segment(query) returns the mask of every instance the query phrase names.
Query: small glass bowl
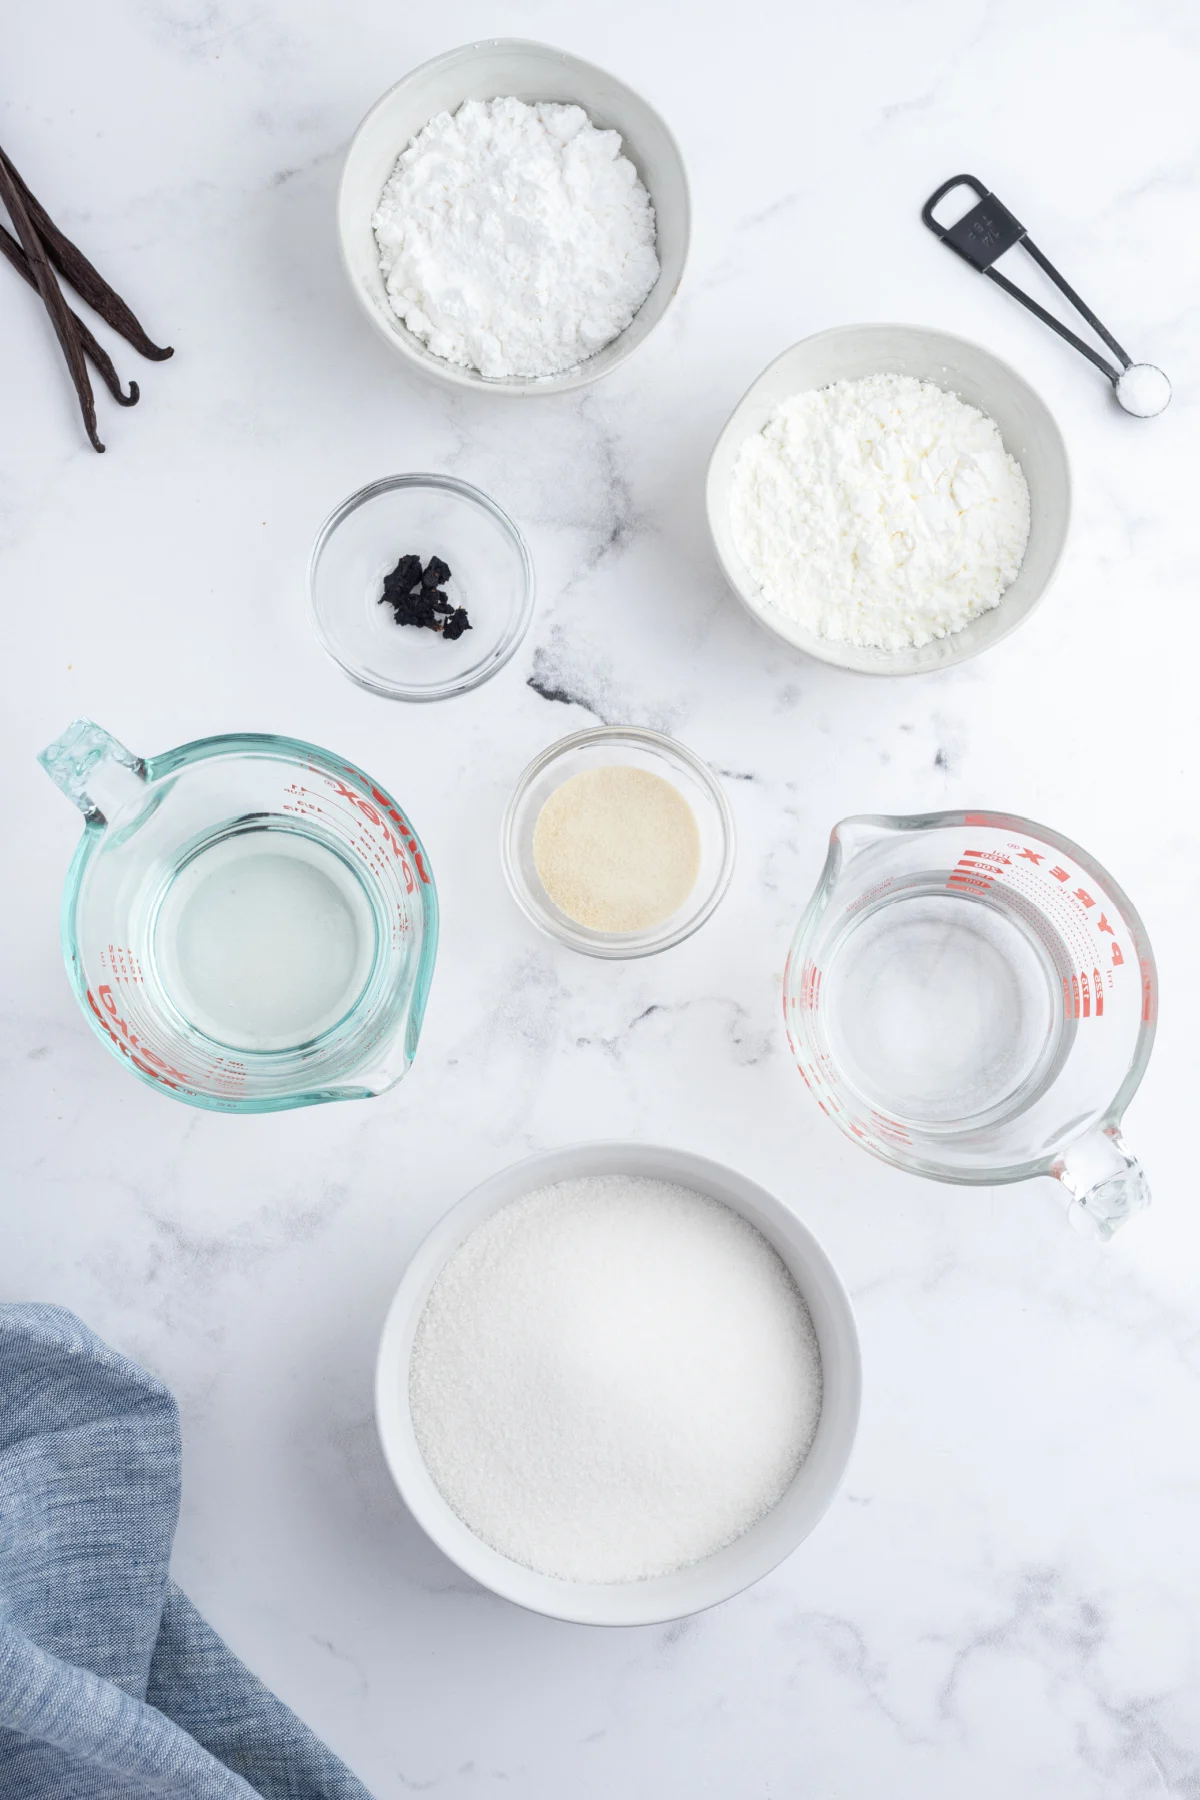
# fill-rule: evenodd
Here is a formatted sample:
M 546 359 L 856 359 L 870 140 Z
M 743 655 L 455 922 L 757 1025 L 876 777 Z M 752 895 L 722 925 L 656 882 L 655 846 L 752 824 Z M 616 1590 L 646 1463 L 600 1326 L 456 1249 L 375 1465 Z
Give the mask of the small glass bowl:
M 441 474 L 415 473 L 384 478 L 351 495 L 327 518 L 314 543 L 307 576 L 313 628 L 324 649 L 355 682 L 375 693 L 412 702 L 436 700 L 462 693 L 486 681 L 510 659 L 525 633 L 532 615 L 535 587 L 532 560 L 518 527 L 496 503 L 468 483 Z M 391 609 L 381 602 L 384 578 L 403 554 L 418 554 L 423 563 L 436 554 L 451 567 L 447 595 L 468 612 L 472 628 L 451 643 L 427 628 L 396 625 Z
M 509 888 L 523 911 L 543 931 L 579 952 L 607 959 L 635 958 L 660 952 L 686 939 L 710 917 L 729 887 L 735 860 L 735 831 L 732 813 L 722 787 L 707 766 L 683 745 L 659 733 L 635 727 L 602 727 L 575 733 L 546 748 L 524 771 L 509 803 L 502 826 L 501 859 Z M 696 819 L 701 845 L 700 870 L 687 900 L 671 916 L 642 932 L 606 933 L 579 924 L 554 905 L 539 879 L 533 856 L 533 835 L 542 806 L 561 784 L 578 773 L 615 764 L 638 768 L 667 779 L 687 800 Z

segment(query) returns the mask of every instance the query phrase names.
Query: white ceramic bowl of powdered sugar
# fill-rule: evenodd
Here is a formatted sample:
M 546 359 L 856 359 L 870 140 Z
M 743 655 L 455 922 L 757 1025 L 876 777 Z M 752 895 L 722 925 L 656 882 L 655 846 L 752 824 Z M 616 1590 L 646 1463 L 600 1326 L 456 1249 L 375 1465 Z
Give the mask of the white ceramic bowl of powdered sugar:
M 719 437 L 708 468 L 707 513 L 717 556 L 729 584 L 752 616 L 776 637 L 819 660 L 864 674 L 922 674 L 972 658 L 1011 633 L 1043 598 L 1059 566 L 1069 527 L 1071 484 L 1065 444 L 1045 403 L 1015 370 L 976 344 L 942 332 L 904 325 L 870 324 L 835 328 L 785 350 L 750 387 Z
M 349 146 L 337 201 L 342 254 L 356 298 L 387 343 L 414 368 L 451 385 L 520 397 L 578 389 L 612 371 L 648 337 L 665 313 L 681 282 L 691 230 L 687 178 L 676 142 L 656 111 L 621 81 L 585 61 L 536 42 L 499 39 L 464 45 L 422 65 L 391 87 L 365 117 Z
M 670 1621 L 730 1598 L 769 1572 L 810 1533 L 830 1504 L 846 1468 L 858 1424 L 861 1378 L 857 1334 L 848 1297 L 823 1250 L 787 1206 L 746 1177 L 689 1152 L 610 1142 L 539 1154 L 490 1178 L 443 1217 L 412 1258 L 387 1316 L 377 1361 L 376 1407 L 381 1446 L 410 1513 L 444 1554 L 483 1586 L 533 1611 L 583 1624 L 632 1625 Z

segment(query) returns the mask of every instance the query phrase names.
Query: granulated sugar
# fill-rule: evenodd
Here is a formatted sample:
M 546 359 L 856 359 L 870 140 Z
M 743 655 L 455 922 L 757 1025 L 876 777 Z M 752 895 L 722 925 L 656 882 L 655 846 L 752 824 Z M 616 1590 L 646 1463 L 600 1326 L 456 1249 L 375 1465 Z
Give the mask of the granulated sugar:
M 753 1226 L 722 1204 L 677 1185 L 643 1178 L 604 1176 L 566 1181 L 531 1193 L 485 1220 L 444 1266 L 418 1325 L 410 1365 L 410 1401 L 419 1450 L 447 1503 L 477 1536 L 515 1561 L 545 1574 L 583 1582 L 620 1583 L 677 1571 L 737 1539 L 777 1502 L 811 1447 L 821 1408 L 821 1357 L 807 1308 L 778 1254 Z

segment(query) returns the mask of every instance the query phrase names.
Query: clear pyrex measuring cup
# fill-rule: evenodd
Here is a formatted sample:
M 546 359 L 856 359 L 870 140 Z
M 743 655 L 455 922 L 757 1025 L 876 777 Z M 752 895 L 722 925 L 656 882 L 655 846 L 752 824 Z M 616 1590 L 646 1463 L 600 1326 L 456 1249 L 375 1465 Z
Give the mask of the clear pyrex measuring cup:
M 396 801 L 353 764 L 306 743 L 271 735 L 231 735 L 200 740 L 151 758 L 137 757 L 91 721 L 77 721 L 38 758 L 54 781 L 84 813 L 85 829 L 66 881 L 62 911 L 63 951 L 76 996 L 99 1038 L 140 1078 L 181 1100 L 218 1111 L 259 1112 L 379 1094 L 402 1078 L 414 1057 L 436 952 L 438 912 L 435 887 L 424 850 Z
M 785 1014 L 790 1041 L 804 1078 L 823 1110 L 853 1139 L 885 1161 L 937 1179 L 968 1184 L 1003 1183 L 1043 1174 L 1058 1177 L 1070 1195 L 1072 1219 L 1106 1236 L 1150 1199 L 1144 1173 L 1120 1137 L 1120 1121 L 1150 1058 L 1157 1011 L 1156 970 L 1147 935 L 1134 908 L 1111 877 L 1069 839 L 1020 817 L 988 812 L 949 812 L 911 817 L 854 816 L 834 828 L 825 870 L 795 935 L 785 978 Z

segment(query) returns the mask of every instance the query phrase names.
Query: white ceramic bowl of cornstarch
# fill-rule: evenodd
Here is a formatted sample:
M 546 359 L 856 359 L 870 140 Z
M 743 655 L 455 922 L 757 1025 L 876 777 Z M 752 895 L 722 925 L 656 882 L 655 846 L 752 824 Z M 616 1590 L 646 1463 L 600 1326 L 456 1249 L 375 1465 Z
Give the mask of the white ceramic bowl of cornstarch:
M 386 1460 L 409 1511 L 443 1553 L 484 1588 L 534 1611 L 575 1623 L 624 1626 L 665 1622 L 723 1602 L 770 1572 L 812 1532 L 836 1494 L 852 1450 L 860 1409 L 860 1353 L 851 1305 L 830 1260 L 796 1215 L 756 1182 L 698 1155 L 667 1148 L 609 1142 L 543 1152 L 491 1177 L 444 1216 L 413 1256 L 387 1316 L 377 1361 L 376 1417 Z
M 688 183 L 678 146 L 660 115 L 623 81 L 576 57 L 534 41 L 498 38 L 461 46 L 415 69 L 388 90 L 365 117 L 349 146 L 338 194 L 338 224 L 343 258 L 356 298 L 385 341 L 410 366 L 442 383 L 513 396 L 552 394 L 579 388 L 610 373 L 641 345 L 665 315 L 682 279 L 691 231 Z
M 757 378 L 733 412 L 713 450 L 707 477 L 707 518 L 720 565 L 735 594 L 757 622 L 779 639 L 819 661 L 871 675 L 918 675 L 965 661 L 999 642 L 1024 621 L 1044 597 L 1057 571 L 1067 537 L 1071 502 L 1070 469 L 1061 432 L 1043 400 L 1016 371 L 979 345 L 939 331 L 899 324 L 860 324 L 830 329 L 790 347 Z

